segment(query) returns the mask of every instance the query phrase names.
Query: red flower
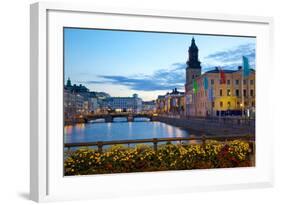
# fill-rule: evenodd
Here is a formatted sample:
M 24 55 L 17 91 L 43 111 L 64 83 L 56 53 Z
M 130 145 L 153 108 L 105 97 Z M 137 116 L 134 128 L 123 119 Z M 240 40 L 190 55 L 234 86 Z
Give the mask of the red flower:
M 107 169 L 111 170 L 113 167 L 111 163 L 107 163 L 106 166 Z

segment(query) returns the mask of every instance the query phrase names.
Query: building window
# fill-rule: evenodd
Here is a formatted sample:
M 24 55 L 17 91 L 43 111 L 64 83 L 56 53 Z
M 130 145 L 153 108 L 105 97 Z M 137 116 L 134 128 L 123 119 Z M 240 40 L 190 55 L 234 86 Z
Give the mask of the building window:
M 253 108 L 255 106 L 255 104 L 253 100 L 251 104 Z
M 227 80 L 227 85 L 230 85 L 230 80 Z
M 212 102 L 212 106 L 214 109 L 215 105 L 215 102 Z
M 253 85 L 254 84 L 254 80 L 250 80 L 250 84 Z
M 243 84 L 246 85 L 247 84 L 247 80 L 243 80 Z
M 223 107 L 223 103 L 224 102 L 220 101 L 220 107 Z
M 238 101 L 237 103 L 237 107 L 239 107 L 240 106 L 240 102 Z
M 222 96 L 223 95 L 222 90 L 221 88 L 220 90 L 220 96 Z
M 231 102 L 228 102 L 228 107 L 232 106 L 231 105 Z
M 211 85 L 214 85 L 214 79 L 211 79 Z
M 230 96 L 231 94 L 231 93 L 230 89 L 227 89 L 227 96 Z
M 239 80 L 236 80 L 235 83 L 237 85 L 239 85 Z
M 244 89 L 243 92 L 243 96 L 246 97 L 246 89 Z
M 250 91 L 250 96 L 253 97 L 254 95 L 254 90 L 252 88 Z
M 236 91 L 236 96 L 239 97 L 239 89 L 236 89 L 235 93 Z

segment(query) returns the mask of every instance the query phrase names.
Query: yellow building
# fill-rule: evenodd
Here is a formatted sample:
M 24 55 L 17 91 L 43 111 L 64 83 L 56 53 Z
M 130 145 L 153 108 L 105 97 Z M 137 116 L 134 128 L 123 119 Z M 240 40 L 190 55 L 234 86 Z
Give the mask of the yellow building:
M 186 99 L 185 114 L 188 116 L 237 116 L 253 114 L 255 110 L 255 70 L 250 70 L 249 76 L 244 79 L 242 75 L 243 73 L 242 67 L 240 67 L 236 70 L 222 70 L 224 74 L 224 82 L 221 82 L 221 72 L 218 68 L 201 74 L 201 63 L 198 58 L 198 49 L 193 38 L 188 51 L 189 53 L 189 59 L 187 62 L 186 74 L 185 95 Z M 198 87 L 194 90 L 194 84 Z M 242 62 L 242 55 L 241 60 Z
M 193 83 L 186 84 L 186 94 L 188 101 L 186 107 L 186 115 L 191 116 L 237 116 L 242 115 L 242 110 L 246 116 L 249 113 L 253 114 L 255 107 L 255 71 L 251 70 L 250 74 L 247 78 L 243 79 L 242 75 L 243 71 L 240 66 L 237 70 L 223 70 L 225 77 L 225 83 L 221 83 L 221 77 L 219 69 L 215 69 L 207 72 L 194 79 L 198 86 L 197 92 L 195 92 Z M 208 86 L 208 90 L 204 88 L 204 78 L 206 78 Z

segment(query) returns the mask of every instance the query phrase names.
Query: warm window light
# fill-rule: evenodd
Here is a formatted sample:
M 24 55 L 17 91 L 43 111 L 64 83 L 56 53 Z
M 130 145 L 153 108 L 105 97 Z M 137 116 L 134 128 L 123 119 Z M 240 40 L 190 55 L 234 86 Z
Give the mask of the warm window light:
M 240 106 L 243 107 L 243 103 L 241 103 Z

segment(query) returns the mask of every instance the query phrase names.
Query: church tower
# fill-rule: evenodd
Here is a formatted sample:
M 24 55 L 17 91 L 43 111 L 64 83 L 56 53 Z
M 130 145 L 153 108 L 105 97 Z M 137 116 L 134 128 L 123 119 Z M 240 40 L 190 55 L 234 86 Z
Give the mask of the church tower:
M 69 77 L 68 78 L 66 85 L 67 87 L 71 87 L 72 85 L 71 86 L 71 81 Z
M 194 79 L 201 75 L 201 63 L 198 59 L 198 52 L 199 50 L 195 43 L 195 40 L 193 36 L 191 43 L 191 44 L 188 51 L 189 55 L 189 58 L 187 62 L 186 61 L 187 66 L 186 71 L 186 85 L 192 83 L 193 79 Z

